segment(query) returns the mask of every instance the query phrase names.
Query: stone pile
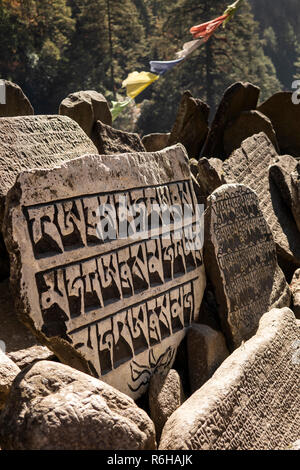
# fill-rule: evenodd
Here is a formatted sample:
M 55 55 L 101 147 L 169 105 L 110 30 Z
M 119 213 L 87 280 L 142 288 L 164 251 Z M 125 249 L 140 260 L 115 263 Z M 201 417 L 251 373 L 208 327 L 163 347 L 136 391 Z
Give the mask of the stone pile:
M 300 116 L 288 93 L 278 93 L 259 106 L 259 87 L 240 81 L 226 90 L 210 126 L 208 105 L 185 91 L 170 133 L 140 136 L 114 128 L 107 100 L 94 90 L 72 93 L 61 103 L 58 116 L 34 116 L 32 107 L 20 88 L 6 81 L 8 102 L 0 108 L 0 285 L 0 448 L 11 450 L 210 450 L 299 449 L 300 427 L 300 183 L 300 145 L 295 123 Z

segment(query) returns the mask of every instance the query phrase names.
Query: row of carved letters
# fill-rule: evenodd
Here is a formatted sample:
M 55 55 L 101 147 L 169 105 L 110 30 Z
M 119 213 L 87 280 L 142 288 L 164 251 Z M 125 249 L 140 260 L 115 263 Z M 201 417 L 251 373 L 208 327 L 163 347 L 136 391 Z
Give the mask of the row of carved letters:
M 75 346 L 94 366 L 99 376 L 107 373 L 123 364 L 144 351 L 153 347 L 190 324 L 194 318 L 194 293 L 197 288 L 198 279 L 181 285 L 145 302 L 127 309 L 101 321 L 89 325 L 69 333 Z
M 101 239 L 98 228 L 105 218 L 106 228 L 102 231 L 106 234 L 112 232 L 116 233 L 116 238 L 120 237 L 117 229 L 125 223 L 127 227 L 126 233 L 130 236 L 139 231 L 140 215 L 135 213 L 135 205 L 143 203 L 149 218 L 153 212 L 153 205 L 160 207 L 177 207 L 179 211 L 186 206 L 191 207 L 191 217 L 195 216 L 195 208 L 192 197 L 190 183 L 186 182 L 172 183 L 161 186 L 129 190 L 124 192 L 84 196 L 67 200 L 36 206 L 27 207 L 23 209 L 26 217 L 34 253 L 37 258 L 49 254 L 58 254 L 68 250 L 86 246 L 102 244 L 110 239 Z M 114 207 L 116 220 L 112 220 L 111 214 L 98 212 L 101 207 Z M 169 218 L 172 224 L 172 211 Z M 158 222 L 163 225 L 162 217 Z M 126 207 L 122 206 L 126 200 Z
M 48 309 L 60 308 L 69 319 L 82 315 L 92 310 L 102 309 L 107 305 L 135 295 L 185 275 L 203 264 L 201 252 L 196 250 L 191 251 L 187 249 L 185 239 L 179 240 L 165 240 L 160 238 L 139 243 L 93 258 L 50 270 L 45 272 L 37 273 L 36 277 L 37 285 L 40 296 L 40 304 L 43 315 Z

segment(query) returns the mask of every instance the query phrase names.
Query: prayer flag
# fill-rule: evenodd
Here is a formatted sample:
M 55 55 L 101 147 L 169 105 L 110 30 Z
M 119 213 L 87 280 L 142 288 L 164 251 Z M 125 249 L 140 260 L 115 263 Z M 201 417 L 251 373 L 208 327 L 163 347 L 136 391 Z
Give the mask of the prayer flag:
M 225 21 L 228 16 L 229 15 L 225 14 L 215 19 L 205 23 L 195 26 L 193 26 L 190 30 L 190 31 L 193 35 L 194 39 L 203 38 L 205 42 L 206 41 L 207 41 L 218 27 Z
M 191 41 L 188 42 L 183 45 L 183 49 L 175 54 L 177 58 L 185 58 L 189 55 L 197 48 L 202 44 L 205 42 L 203 38 Z
M 116 121 L 115 120 L 123 110 L 132 100 L 131 98 L 121 102 L 112 101 L 112 108 L 110 109 L 112 116 L 112 121 Z
M 239 7 L 240 7 L 243 0 L 238 0 L 233 3 L 234 4 L 229 5 L 224 13 L 224 15 L 227 15 L 227 17 L 225 21 L 224 22 L 223 27 L 225 27 L 226 23 L 233 17 Z
M 157 80 L 158 80 L 159 76 L 155 75 L 150 72 L 138 72 L 136 71 L 129 74 L 126 80 L 123 81 L 122 86 L 126 87 L 127 95 L 133 99 L 152 83 Z
M 153 72 L 159 75 L 163 75 L 164 74 L 178 64 L 184 59 L 184 58 L 185 57 L 170 61 L 150 61 L 150 67 L 151 72 Z

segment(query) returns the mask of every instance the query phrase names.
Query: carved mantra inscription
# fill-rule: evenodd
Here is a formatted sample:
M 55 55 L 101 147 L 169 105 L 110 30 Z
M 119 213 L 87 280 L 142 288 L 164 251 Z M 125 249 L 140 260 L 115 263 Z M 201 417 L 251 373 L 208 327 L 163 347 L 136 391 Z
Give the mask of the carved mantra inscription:
M 250 189 L 242 185 L 224 185 L 213 193 L 209 199 L 206 239 L 207 245 L 207 263 L 208 270 L 213 270 L 211 277 L 215 283 L 221 317 L 231 341 L 238 347 L 242 341 L 251 337 L 256 331 L 260 317 L 266 311 L 276 302 L 289 306 L 289 295 L 284 277 L 278 266 L 275 246 L 271 232 L 259 207 L 256 194 Z
M 25 314 L 34 320 L 36 330 L 41 333 L 49 346 L 57 353 L 53 338 L 61 340 L 60 346 L 66 344 L 72 345 L 73 351 L 86 361 L 88 371 L 134 397 L 139 396 L 145 389 L 154 370 L 158 368 L 169 368 L 174 360 L 176 349 L 184 334 L 184 329 L 197 318 L 205 283 L 204 269 L 201 250 L 201 233 L 196 216 L 196 202 L 190 179 L 180 180 L 124 190 L 94 193 L 46 201 L 42 195 L 40 204 L 21 204 L 13 224 L 14 238 L 21 244 L 22 277 L 25 281 L 26 296 L 29 297 L 30 311 Z M 183 227 L 178 229 L 177 214 L 184 214 L 185 206 L 189 207 L 188 217 L 183 219 Z M 20 217 L 23 221 L 23 234 L 14 224 L 20 223 Z M 24 173 L 19 179 L 32 178 L 32 174 Z M 73 365 L 72 358 L 68 359 L 63 354 L 63 360 Z M 109 213 L 98 208 L 111 207 Z M 136 207 L 144 207 L 144 213 L 139 212 Z M 86 161 L 88 166 L 90 157 L 83 157 Z M 67 166 L 79 164 L 70 162 Z M 54 169 L 54 176 L 60 169 Z M 156 223 L 153 231 L 153 219 Z M 32 312 L 38 308 L 38 314 Z

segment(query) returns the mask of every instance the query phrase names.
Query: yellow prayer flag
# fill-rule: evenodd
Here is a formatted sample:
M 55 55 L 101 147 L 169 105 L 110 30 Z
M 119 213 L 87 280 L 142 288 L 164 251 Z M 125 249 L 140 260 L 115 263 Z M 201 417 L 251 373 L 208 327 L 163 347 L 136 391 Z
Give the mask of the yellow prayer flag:
M 159 75 L 152 74 L 151 72 L 138 72 L 136 71 L 129 74 L 127 78 L 123 81 L 122 86 L 126 88 L 127 96 L 133 99 L 152 83 L 158 79 Z

